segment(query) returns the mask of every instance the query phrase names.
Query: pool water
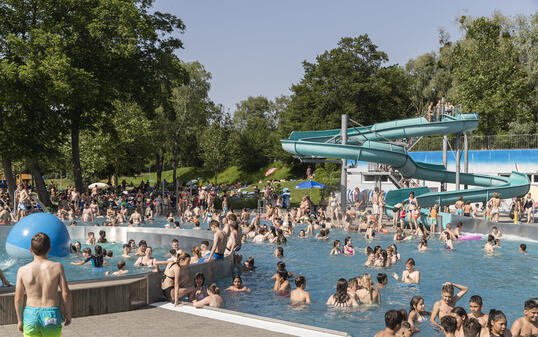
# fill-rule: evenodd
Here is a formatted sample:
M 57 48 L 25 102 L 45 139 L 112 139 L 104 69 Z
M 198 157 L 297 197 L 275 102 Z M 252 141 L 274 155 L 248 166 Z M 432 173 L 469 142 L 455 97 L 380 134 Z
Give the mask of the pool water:
M 484 303 L 483 312 L 487 314 L 492 307 L 505 312 L 510 326 L 515 319 L 523 314 L 523 304 L 526 299 L 538 296 L 538 243 L 526 242 L 529 254 L 524 256 L 518 252 L 520 241 L 504 241 L 497 254 L 489 256 L 482 250 L 485 240 L 456 243 L 455 251 L 444 251 L 439 240 L 430 240 L 430 250 L 420 253 L 416 248 L 419 241 L 413 240 L 396 243 L 402 260 L 388 268 L 367 267 L 363 265 L 366 260 L 365 247 L 379 245 L 385 247 L 393 243 L 391 235 L 384 235 L 372 242 L 366 241 L 363 235 L 335 230 L 330 232 L 330 241 L 319 241 L 311 237 L 306 239 L 290 238 L 284 247 L 284 261 L 290 273 L 306 276 L 306 290 L 310 292 L 312 304 L 299 308 L 289 305 L 289 298 L 275 295 L 272 290 L 274 281 L 269 279 L 275 272 L 278 259 L 272 256 L 277 245 L 246 243 L 240 251 L 244 258 L 251 256 L 255 259 L 256 271 L 242 274 L 243 283 L 253 291 L 249 295 L 223 292 L 227 309 L 347 332 L 354 336 L 372 336 L 384 327 L 384 314 L 387 310 L 404 308 L 409 311 L 409 302 L 416 294 L 425 298 L 425 310 L 431 312 L 434 302 L 441 299 L 441 285 L 448 281 L 470 287 L 469 291 L 457 305 L 469 310 L 469 299 L 473 294 L 482 296 Z M 375 283 L 379 272 L 387 273 L 390 282 L 381 293 L 382 305 L 362 305 L 355 309 L 347 310 L 329 308 L 324 304 L 335 291 L 336 281 L 342 277 L 347 279 L 366 273 L 371 273 Z M 400 275 L 405 268 L 405 260 L 410 257 L 415 259 L 416 267 L 421 273 L 420 286 L 410 286 L 397 283 L 392 276 L 393 271 Z M 339 239 L 342 243 L 347 235 L 352 236 L 354 246 L 360 248 L 360 252 L 354 256 L 328 256 L 334 240 Z M 423 323 L 417 336 L 445 336 L 439 331 L 433 329 L 430 323 Z M 231 285 L 231 280 L 222 280 L 218 283 L 222 290 Z M 290 280 L 293 290 L 294 282 Z
M 388 268 L 367 267 L 363 265 L 366 259 L 364 247 L 380 245 L 384 248 L 393 243 L 391 235 L 381 235 L 375 240 L 368 243 L 361 234 L 332 230 L 327 241 L 319 241 L 311 237 L 300 239 L 295 235 L 289 238 L 284 248 L 284 258 L 288 271 L 306 277 L 307 283 L 306 290 L 311 293 L 312 305 L 293 308 L 289 303 L 289 297 L 276 296 L 272 291 L 274 280 L 269 279 L 275 273 L 278 260 L 272 256 L 277 245 L 268 243 L 258 244 L 246 242 L 240 252 L 245 259 L 250 256 L 255 258 L 256 271 L 242 274 L 243 283 L 252 290 L 250 294 L 221 292 L 226 302 L 226 309 L 347 332 L 354 336 L 371 336 L 384 327 L 384 313 L 390 309 L 409 309 L 409 300 L 417 294 L 425 299 L 425 311 L 431 311 L 435 301 L 441 299 L 441 287 L 444 282 L 449 281 L 469 287 L 469 291 L 458 304 L 468 311 L 468 299 L 474 294 L 482 296 L 484 303 L 484 314 L 493 308 L 505 311 L 510 326 L 515 319 L 522 315 L 524 300 L 538 295 L 538 242 L 527 242 L 529 255 L 522 255 L 518 251 L 521 240 L 502 240 L 502 247 L 492 256 L 483 251 L 484 240 L 459 242 L 455 244 L 456 251 L 444 251 L 440 241 L 433 239 L 429 242 L 430 250 L 420 253 L 416 248 L 419 240 L 400 241 L 397 245 L 402 260 Z M 381 272 L 386 273 L 390 281 L 381 293 L 382 305 L 362 305 L 355 309 L 346 310 L 329 308 L 324 303 L 335 291 L 336 281 L 342 277 L 347 279 L 369 272 L 376 283 L 376 275 Z M 117 270 L 116 264 L 121 258 L 122 243 L 101 245 L 106 249 L 113 249 L 114 257 L 108 261 L 111 266 L 95 269 L 89 263 L 83 266 L 70 265 L 70 261 L 79 261 L 83 258 L 72 255 L 63 259 L 52 258 L 63 263 L 69 281 L 105 278 L 105 272 Z M 408 286 L 397 283 L 392 276 L 392 272 L 403 273 L 405 260 L 410 257 L 415 259 L 416 267 L 421 273 L 421 283 L 417 286 Z M 0 238 L 0 267 L 10 282 L 15 283 L 17 268 L 31 260 L 13 260 L 5 252 L 5 238 Z M 328 256 L 334 240 L 339 239 L 342 243 L 347 235 L 352 236 L 354 246 L 360 251 L 354 256 Z M 434 330 L 430 323 L 423 323 L 417 336 L 444 336 L 439 330 Z M 134 267 L 135 257 L 125 261 L 130 275 L 148 272 L 152 268 Z M 165 218 L 159 218 L 141 227 L 163 227 L 167 222 Z M 160 260 L 165 260 L 167 249 L 154 249 L 153 256 Z M 222 279 L 217 282 L 221 290 L 232 284 L 232 279 Z M 300 224 L 296 229 L 297 234 L 301 228 Z M 207 224 L 202 224 L 203 229 L 207 229 Z M 192 228 L 191 224 L 181 227 Z M 290 282 L 294 290 L 293 278 Z
M 109 243 L 107 244 L 100 244 L 103 248 L 107 250 L 111 249 L 114 253 L 112 258 L 104 258 L 109 265 L 98 268 L 92 267 L 91 262 L 81 265 L 72 265 L 71 262 L 78 262 L 83 260 L 83 257 L 72 254 L 63 258 L 49 257 L 49 259 L 63 264 L 66 275 L 68 281 L 74 281 L 106 278 L 105 272 L 109 271 L 112 272 L 117 271 L 117 262 L 121 260 L 126 261 L 126 268 L 129 272 L 128 275 L 139 274 L 150 272 L 155 268 L 133 266 L 137 259 L 136 257 L 126 258 L 121 257 L 123 243 Z M 32 259 L 16 259 L 8 256 L 5 250 L 5 238 L 0 238 L 0 268 L 10 283 L 15 284 L 17 271 L 19 267 L 32 261 Z M 164 249 L 153 249 L 152 256 L 160 260 L 166 260 L 169 256 L 166 255 L 167 251 Z M 82 248 L 90 247 L 93 253 L 93 246 L 86 245 L 82 242 Z

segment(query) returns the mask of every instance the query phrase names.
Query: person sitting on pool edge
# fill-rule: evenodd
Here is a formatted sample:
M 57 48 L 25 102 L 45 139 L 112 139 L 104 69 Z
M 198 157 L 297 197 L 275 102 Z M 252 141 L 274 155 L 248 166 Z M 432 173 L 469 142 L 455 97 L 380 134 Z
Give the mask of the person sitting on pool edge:
M 468 289 L 467 287 L 450 282 L 445 282 L 442 287 L 442 299 L 438 301 L 434 304 L 430 321 L 434 326 L 441 327 L 436 321 L 436 318 L 442 319 L 445 316 L 449 316 L 454 308 L 456 303 L 467 293 Z M 457 288 L 459 290 L 458 294 L 454 296 L 454 288 Z
M 162 293 L 167 300 L 172 301 L 175 307 L 179 304 L 179 300 L 181 297 L 190 295 L 194 291 L 194 287 L 190 286 L 189 274 L 186 272 L 182 272 L 182 269 L 190 264 L 190 255 L 186 253 L 182 253 L 177 256 L 176 261 L 168 263 L 164 271 L 161 286 Z
M 304 276 L 298 276 L 295 280 L 295 284 L 297 288 L 297 289 L 292 290 L 290 294 L 290 299 L 292 303 L 293 304 L 297 304 L 304 303 L 309 304 L 311 303 L 309 291 L 308 293 L 305 289 L 306 287 L 306 280 Z

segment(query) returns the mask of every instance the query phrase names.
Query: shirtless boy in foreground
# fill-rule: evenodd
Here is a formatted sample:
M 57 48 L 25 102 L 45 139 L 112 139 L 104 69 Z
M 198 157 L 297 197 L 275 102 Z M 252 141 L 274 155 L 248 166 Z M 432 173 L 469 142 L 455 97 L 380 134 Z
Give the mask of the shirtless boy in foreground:
M 25 336 L 61 336 L 62 322 L 67 326 L 71 323 L 71 296 L 66 279 L 63 267 L 60 263 L 52 262 L 47 259 L 50 248 L 50 238 L 44 233 L 37 233 L 31 240 L 31 251 L 34 257 L 33 262 L 19 268 L 17 275 L 16 287 L 14 300 L 18 322 L 18 328 L 20 332 L 24 332 Z M 59 305 L 58 288 L 60 288 L 65 311 L 62 315 Z M 27 297 L 23 316 L 21 312 L 25 292 Z
M 450 316 L 451 312 L 458 300 L 459 300 L 465 295 L 468 290 L 467 287 L 449 282 L 445 282 L 442 287 L 442 300 L 435 302 L 430 319 L 430 322 L 435 326 L 440 327 L 442 326 L 435 321 L 438 316 L 439 321 L 445 316 Z M 454 297 L 454 288 L 456 288 L 460 291 Z
M 513 337 L 519 337 L 517 336 L 528 337 L 538 335 L 538 298 L 533 298 L 526 301 L 524 305 L 524 314 L 526 315 L 518 319 L 514 322 L 510 330 Z

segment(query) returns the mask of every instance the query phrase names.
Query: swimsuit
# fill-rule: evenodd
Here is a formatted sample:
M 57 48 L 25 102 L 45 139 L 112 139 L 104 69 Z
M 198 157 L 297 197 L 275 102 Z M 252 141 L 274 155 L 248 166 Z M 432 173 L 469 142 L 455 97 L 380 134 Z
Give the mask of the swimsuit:
M 456 214 L 460 216 L 464 215 L 463 210 L 461 209 L 457 209 L 456 213 L 458 213 Z
M 62 325 L 63 319 L 59 307 L 34 307 L 26 306 L 23 315 L 23 331 L 25 337 L 41 336 L 46 337 L 52 337 L 61 336 Z
M 216 300 L 214 295 L 211 295 L 211 299 L 212 299 L 214 303 L 216 308 L 220 307 L 219 306 L 217 301 Z
M 174 289 L 174 286 L 171 286 L 161 290 L 163 294 L 168 300 L 171 300 L 171 290 Z M 175 276 L 173 277 L 166 275 L 163 271 L 162 283 L 166 278 L 170 278 L 173 281 L 175 281 Z M 173 262 L 175 263 L 172 263 L 168 269 L 169 269 L 176 264 L 177 264 L 177 262 Z
M 96 256 L 92 255 L 83 262 L 86 263 L 89 261 L 93 262 L 92 263 L 92 266 L 97 268 L 103 266 L 103 257 L 102 255 Z

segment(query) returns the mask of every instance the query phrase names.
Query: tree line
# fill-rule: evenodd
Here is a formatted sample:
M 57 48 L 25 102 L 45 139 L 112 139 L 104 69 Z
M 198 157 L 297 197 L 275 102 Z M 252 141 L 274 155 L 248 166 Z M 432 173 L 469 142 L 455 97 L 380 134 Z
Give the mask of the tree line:
M 491 17 L 462 17 L 459 23 L 464 33 L 463 39 L 452 41 L 444 31 L 439 34 L 439 49 L 410 60 L 405 66 L 390 65 L 388 55 L 377 47 L 367 34 L 341 38 L 335 48 L 322 52 L 312 61 L 303 61 L 304 76 L 291 86 L 291 95 L 271 99 L 261 96 L 248 98 L 238 103 L 231 114 L 209 98 L 211 75 L 199 62 L 182 62 L 176 53 L 184 46 L 177 36 L 187 28 L 179 17 L 152 10 L 154 0 L 5 0 L 0 5 L 0 154 L 5 178 L 11 194 L 15 187 L 13 166 L 32 172 L 40 198 L 47 203 L 48 197 L 42 176 L 62 171 L 72 177 L 78 190 L 83 190 L 85 182 L 107 178 L 118 184 L 118 176 L 138 173 L 149 167 L 156 171 L 159 184 L 163 168 L 172 168 L 175 186 L 177 167 L 196 166 L 214 175 L 232 164 L 247 172 L 252 172 L 278 160 L 297 166 L 301 164 L 281 149 L 279 139 L 287 137 L 291 131 L 339 128 L 341 113 L 364 125 L 423 114 L 428 104 L 444 97 L 463 106 L 464 111 L 478 111 L 481 117 L 478 134 L 535 133 L 538 123 L 538 14 L 509 17 L 496 13 Z

